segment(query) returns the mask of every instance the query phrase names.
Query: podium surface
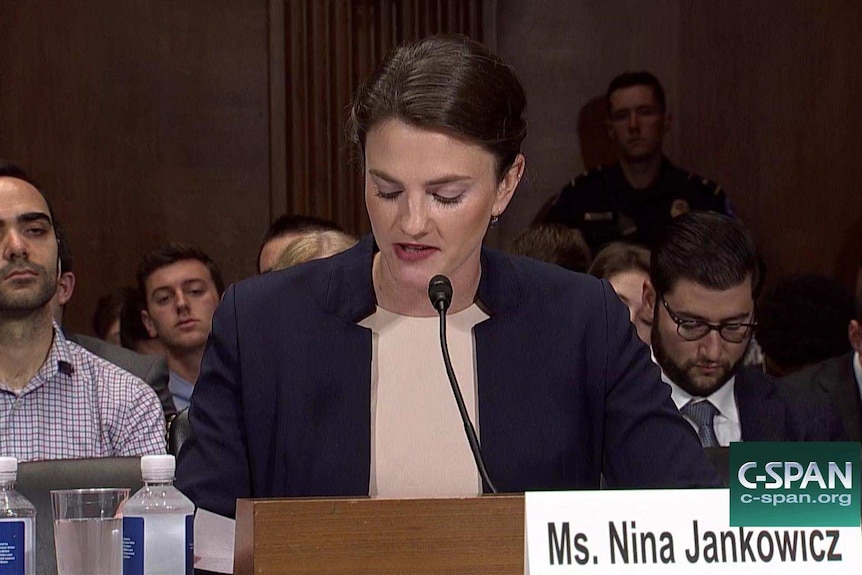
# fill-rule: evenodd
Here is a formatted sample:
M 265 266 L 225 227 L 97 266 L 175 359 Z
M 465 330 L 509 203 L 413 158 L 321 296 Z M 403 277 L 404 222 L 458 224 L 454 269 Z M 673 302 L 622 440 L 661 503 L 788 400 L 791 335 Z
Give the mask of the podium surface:
M 499 495 L 456 499 L 351 499 L 339 498 L 238 500 L 237 505 L 235 560 L 234 573 L 238 575 L 297 574 L 313 575 L 320 574 L 368 575 L 503 574 L 522 575 L 524 570 L 524 496 Z

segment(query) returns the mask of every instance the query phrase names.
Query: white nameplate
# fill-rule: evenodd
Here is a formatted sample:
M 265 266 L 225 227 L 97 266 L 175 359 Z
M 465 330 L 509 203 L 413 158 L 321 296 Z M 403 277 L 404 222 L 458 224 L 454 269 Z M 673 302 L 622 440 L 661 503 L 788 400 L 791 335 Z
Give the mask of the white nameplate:
M 727 489 L 693 489 L 689 490 L 666 490 L 550 492 L 527 493 L 525 516 L 525 570 L 528 575 L 651 573 L 672 574 L 807 574 L 862 574 L 862 530 L 858 527 L 729 527 L 729 493 Z

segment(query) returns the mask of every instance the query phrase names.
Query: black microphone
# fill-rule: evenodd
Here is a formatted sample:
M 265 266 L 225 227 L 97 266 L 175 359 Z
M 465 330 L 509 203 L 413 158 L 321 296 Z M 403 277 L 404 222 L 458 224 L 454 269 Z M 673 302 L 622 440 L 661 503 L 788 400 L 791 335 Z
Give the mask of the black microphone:
M 497 493 L 497 489 L 490 480 L 484 463 L 475 429 L 469 417 L 451 362 L 449 354 L 446 333 L 446 312 L 451 303 L 453 292 L 450 280 L 445 275 L 436 275 L 429 282 L 428 294 L 433 307 L 438 311 L 440 319 L 440 339 L 444 363 L 449 381 L 455 398 L 473 456 L 482 481 L 491 493 Z

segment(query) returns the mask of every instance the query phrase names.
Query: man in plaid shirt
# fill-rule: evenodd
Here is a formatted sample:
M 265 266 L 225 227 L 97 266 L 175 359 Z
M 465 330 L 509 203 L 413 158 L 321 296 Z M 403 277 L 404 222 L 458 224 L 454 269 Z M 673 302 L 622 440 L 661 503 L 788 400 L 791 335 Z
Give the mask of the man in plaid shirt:
M 65 339 L 53 320 L 50 305 L 61 272 L 52 212 L 44 196 L 19 168 L 0 161 L 0 362 L 0 454 L 27 460 L 146 455 L 165 452 L 164 421 L 160 404 L 154 391 L 141 380 Z

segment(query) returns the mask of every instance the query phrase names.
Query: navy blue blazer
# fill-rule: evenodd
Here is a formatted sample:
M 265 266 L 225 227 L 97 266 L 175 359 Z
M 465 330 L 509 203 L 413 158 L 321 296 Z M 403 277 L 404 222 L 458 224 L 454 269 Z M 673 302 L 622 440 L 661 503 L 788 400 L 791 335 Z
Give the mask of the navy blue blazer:
M 481 258 L 482 271 L 477 300 L 491 317 L 474 328 L 481 444 L 489 475 L 501 492 L 560 489 L 598 488 L 602 471 L 610 486 L 637 487 L 721 486 L 721 481 L 709 464 L 690 425 L 679 415 L 645 345 L 638 340 L 626 309 L 606 282 L 527 259 L 483 248 Z M 376 302 L 371 273 L 375 245 L 370 235 L 354 248 L 336 256 L 247 280 L 229 288 L 213 319 L 213 327 L 189 411 L 193 435 L 178 455 L 177 484 L 199 507 L 233 517 L 236 498 L 283 496 L 367 496 L 370 471 L 370 407 L 372 332 L 356 323 L 375 311 Z
M 847 439 L 840 416 L 830 403 L 826 395 L 815 390 L 801 389 L 787 385 L 764 373 L 750 368 L 742 367 L 736 374 L 735 392 L 743 441 L 843 441 Z

